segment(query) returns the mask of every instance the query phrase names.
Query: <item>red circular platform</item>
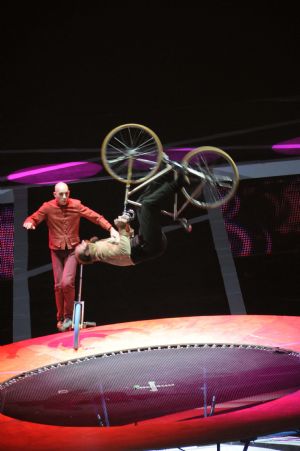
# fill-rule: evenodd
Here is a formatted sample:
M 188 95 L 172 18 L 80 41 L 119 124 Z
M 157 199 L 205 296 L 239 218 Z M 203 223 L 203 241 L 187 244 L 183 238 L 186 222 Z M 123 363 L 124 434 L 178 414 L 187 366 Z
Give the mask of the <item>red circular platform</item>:
M 66 450 L 96 449 L 115 450 L 134 450 L 235 441 L 299 427 L 300 411 L 299 371 L 300 333 L 300 318 L 271 316 L 211 316 L 162 319 L 102 326 L 81 331 L 79 351 L 72 350 L 73 336 L 72 332 L 47 336 L 3 346 L 0 350 L 1 371 L 0 375 L 1 397 L 0 449 L 13 450 L 26 449 L 37 450 L 57 450 L 57 443 Z M 85 424 L 84 404 L 87 399 L 97 410 Z M 214 415 L 208 416 L 211 411 L 213 395 L 216 395 Z M 69 420 L 62 422 L 69 414 Z

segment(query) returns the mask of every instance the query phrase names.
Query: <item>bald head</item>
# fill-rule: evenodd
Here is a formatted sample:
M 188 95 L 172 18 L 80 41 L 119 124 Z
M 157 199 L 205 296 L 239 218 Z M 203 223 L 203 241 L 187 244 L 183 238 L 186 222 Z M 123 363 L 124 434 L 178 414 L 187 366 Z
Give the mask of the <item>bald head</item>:
M 67 184 L 63 182 L 59 182 L 55 185 L 54 190 L 56 192 L 58 192 L 63 190 L 65 191 L 69 191 L 69 188 Z
M 65 205 L 67 204 L 70 193 L 69 188 L 67 184 L 63 182 L 60 182 L 55 185 L 53 194 L 57 201 L 59 205 Z

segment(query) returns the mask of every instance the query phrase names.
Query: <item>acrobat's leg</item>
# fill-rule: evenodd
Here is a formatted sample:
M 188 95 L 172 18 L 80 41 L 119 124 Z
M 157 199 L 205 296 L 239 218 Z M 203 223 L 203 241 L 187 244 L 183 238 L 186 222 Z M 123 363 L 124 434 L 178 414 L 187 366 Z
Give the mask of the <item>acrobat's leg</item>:
M 177 180 L 170 183 L 165 183 L 158 189 L 144 198 L 140 211 L 138 215 L 139 219 L 140 229 L 139 233 L 141 236 L 144 243 L 145 250 L 150 253 L 154 253 L 161 248 L 162 240 L 161 217 L 161 211 L 163 202 L 174 195 L 182 186 L 182 182 Z

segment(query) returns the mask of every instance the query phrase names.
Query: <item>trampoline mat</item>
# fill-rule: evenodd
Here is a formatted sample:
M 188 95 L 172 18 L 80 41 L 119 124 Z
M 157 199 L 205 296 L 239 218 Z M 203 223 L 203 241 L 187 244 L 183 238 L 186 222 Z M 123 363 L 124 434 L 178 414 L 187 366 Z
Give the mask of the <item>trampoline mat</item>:
M 1 413 L 14 418 L 44 424 L 78 426 L 114 426 L 128 424 L 194 409 L 196 418 L 211 414 L 212 404 L 215 404 L 214 414 L 239 409 L 269 401 L 300 389 L 300 355 L 296 352 L 258 346 L 217 344 L 194 344 L 143 348 L 91 356 L 47 366 L 21 374 L 0 384 L 0 405 Z

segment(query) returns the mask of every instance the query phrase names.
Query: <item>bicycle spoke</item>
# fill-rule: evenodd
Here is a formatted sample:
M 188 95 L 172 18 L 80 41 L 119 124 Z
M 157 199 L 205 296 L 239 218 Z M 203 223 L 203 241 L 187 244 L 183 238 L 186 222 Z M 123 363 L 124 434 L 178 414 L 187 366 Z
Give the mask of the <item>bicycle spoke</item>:
M 119 139 L 116 137 L 114 137 L 115 141 L 116 141 L 120 144 L 127 149 L 128 149 L 128 148 L 127 144 L 123 142 Z M 122 151 L 121 149 L 117 148 L 118 150 Z
M 147 145 L 149 146 L 150 144 L 146 144 L 150 142 L 151 142 L 151 143 L 151 145 L 154 141 L 152 137 L 148 139 L 136 147 L 139 148 L 140 148 Z
M 210 174 L 210 170 L 206 160 L 202 154 L 201 156 L 201 161 L 202 161 L 205 168 L 208 174 L 209 172 Z
M 127 157 L 126 159 L 120 160 L 118 163 L 120 164 L 115 164 L 114 169 L 117 173 L 118 170 L 118 173 L 127 173 L 128 161 Z
M 220 200 L 220 196 L 218 192 L 218 191 L 213 189 L 213 185 L 210 184 L 206 184 L 205 186 L 208 190 L 209 191 L 208 193 L 205 189 L 204 192 L 204 196 L 206 199 L 207 200 L 211 202 L 216 202 Z
M 125 160 L 125 161 L 129 158 L 126 156 L 121 156 L 113 160 L 106 160 L 111 164 L 115 164 L 119 162 L 121 162 Z
M 132 141 L 131 131 L 129 127 L 128 129 L 127 129 L 129 134 L 131 146 L 132 146 L 133 140 Z
M 198 185 L 191 194 L 192 199 L 193 198 L 196 198 L 197 199 L 203 191 L 204 187 L 204 183 L 202 181 L 201 184 Z
M 122 137 L 123 141 L 117 137 L 114 137 L 115 140 L 124 147 L 128 150 L 137 150 L 155 143 L 153 137 L 145 138 L 147 139 L 143 141 L 139 143 L 139 142 L 142 138 L 142 130 L 139 130 L 137 135 L 135 136 L 132 135 L 132 130 L 128 129 L 129 140 L 129 144 L 126 143 L 126 139 L 125 138 L 124 133 L 122 133 Z
M 154 151 L 148 152 L 150 151 L 140 152 L 137 154 L 137 159 L 139 156 L 148 155 L 155 155 L 155 149 L 152 150 Z
M 116 147 L 112 144 L 110 144 L 109 150 L 112 148 L 119 153 L 124 154 L 122 155 L 126 155 L 125 151 L 123 151 L 123 150 Z

